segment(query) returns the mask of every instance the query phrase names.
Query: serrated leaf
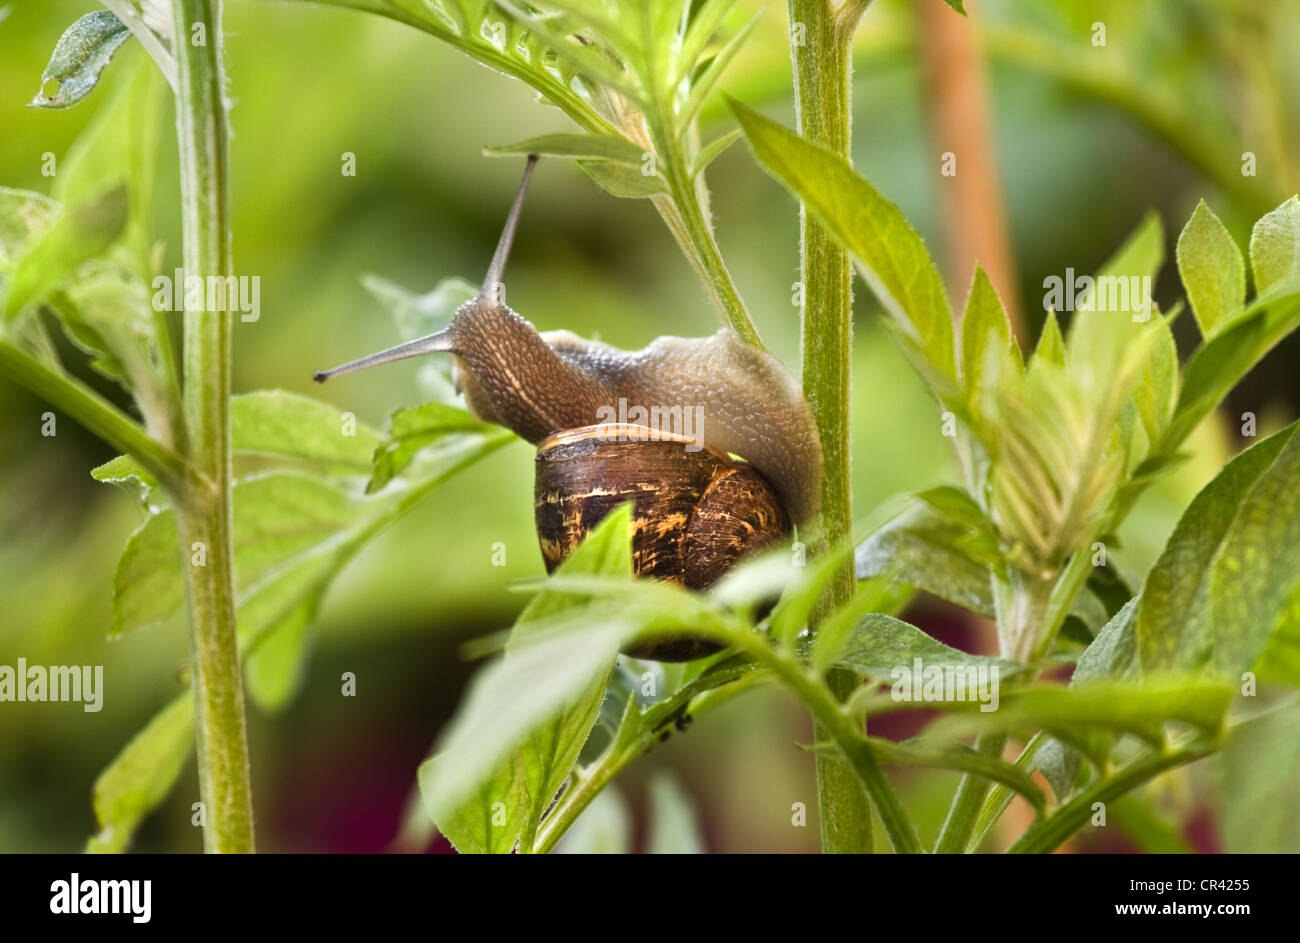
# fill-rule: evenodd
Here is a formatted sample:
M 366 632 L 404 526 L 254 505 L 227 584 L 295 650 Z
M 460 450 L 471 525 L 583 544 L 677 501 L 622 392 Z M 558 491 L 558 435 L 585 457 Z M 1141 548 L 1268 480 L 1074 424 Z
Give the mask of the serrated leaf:
M 896 205 L 885 198 L 841 157 L 814 144 L 738 102 L 731 100 L 732 109 L 761 164 L 775 177 L 786 185 L 856 258 L 859 270 L 899 329 L 910 357 L 943 402 L 951 399 L 957 384 L 952 313 L 940 275 L 922 240 Z
M 346 530 L 360 526 L 369 506 L 365 501 L 324 480 L 289 472 L 277 472 L 237 483 L 234 490 L 233 539 L 237 587 L 249 589 L 286 564 Z M 173 510 L 167 509 L 148 518 L 129 539 L 115 576 L 114 635 L 162 622 L 181 607 L 185 595 L 177 527 Z
M 1256 293 L 1260 294 L 1277 284 L 1300 276 L 1300 198 L 1293 196 L 1277 208 L 1259 219 L 1253 227 L 1249 246 Z
M 1252 494 L 1295 438 L 1293 425 L 1238 455 L 1202 490 L 1187 508 L 1146 580 L 1137 617 L 1136 633 L 1142 666 L 1147 671 L 1175 668 L 1198 669 L 1207 665 L 1230 672 L 1251 668 L 1235 659 L 1239 644 L 1226 636 L 1226 632 L 1244 630 L 1252 637 L 1256 630 L 1215 620 L 1210 607 L 1212 572 Z M 1263 618 L 1262 600 L 1254 599 L 1248 604 L 1254 615 Z M 1266 559 L 1283 554 L 1284 546 L 1266 547 Z M 1267 516 L 1281 511 L 1275 507 L 1261 510 Z M 1224 586 L 1220 593 L 1229 594 L 1231 586 Z
M 97 84 L 101 73 L 118 49 L 130 36 L 130 30 L 110 11 L 100 10 L 84 15 L 67 28 L 58 41 L 41 78 L 42 88 L 30 104 L 36 107 L 60 109 L 75 104 L 87 96 Z M 45 84 L 57 80 L 60 84 L 56 94 L 47 97 L 44 93 Z
M 612 657 L 592 675 L 586 688 L 579 693 L 570 706 L 556 713 L 528 736 L 512 761 L 521 771 L 526 805 L 521 811 L 536 825 L 569 776 L 598 717 L 615 661 Z M 610 537 L 583 541 L 556 570 L 562 576 L 586 574 L 632 579 L 632 563 L 630 533 L 631 504 L 611 512 L 601 523 L 610 527 Z M 518 619 L 506 649 L 526 642 L 548 618 L 580 605 L 586 600 L 562 591 L 544 590 L 531 599 Z M 627 542 L 618 539 L 622 532 L 630 534 Z
M 368 495 L 380 490 L 390 481 L 409 467 L 421 450 L 461 433 L 481 436 L 498 441 L 505 441 L 508 437 L 500 428 L 481 422 L 462 409 L 439 402 L 431 402 L 418 407 L 398 410 L 392 415 L 387 436 L 374 451 L 372 476 L 366 488 Z
M 371 471 L 373 455 L 381 440 L 379 433 L 355 417 L 319 400 L 284 391 L 271 390 L 238 395 L 231 399 L 232 446 L 235 452 L 262 456 L 319 466 L 321 470 L 363 474 Z
M 437 821 L 438 829 L 461 854 L 508 854 L 514 849 L 523 827 L 522 817 L 527 813 L 527 803 L 520 765 L 508 761 L 479 787 L 472 800 L 464 803 L 451 814 L 441 816 Z M 418 776 L 422 793 L 432 789 L 436 781 L 443 777 L 448 757 L 440 756 L 428 759 L 420 766 Z
M 436 775 L 421 775 L 421 795 L 432 821 L 441 824 L 459 817 L 467 803 L 475 803 L 483 784 L 497 777 L 521 745 L 534 738 L 530 777 L 532 781 L 530 807 L 544 809 L 554 793 L 547 794 L 550 785 L 567 777 L 570 767 L 550 762 L 563 742 L 566 756 L 575 740 L 579 749 L 585 736 L 573 734 L 581 720 L 589 731 L 600 706 L 589 697 L 597 679 L 606 679 L 620 646 L 639 626 L 616 618 L 571 621 L 562 628 L 536 626 L 514 638 L 505 656 L 480 671 L 456 716 L 438 741 Z M 583 558 L 590 564 L 626 564 L 630 573 L 630 509 L 625 506 L 607 516 L 584 540 L 589 547 Z M 575 719 L 555 736 L 538 733 L 558 715 Z M 564 602 L 553 597 L 537 604 L 540 612 Z
M 96 780 L 93 801 L 99 832 L 87 842 L 87 853 L 117 853 L 124 850 L 140 821 L 165 798 L 180 773 L 193 741 L 193 695 L 187 690 L 156 715 L 144 729 L 133 738 Z
M 1246 286 L 1244 261 L 1240 250 L 1219 218 L 1201 200 L 1178 238 L 1176 256 L 1179 271 L 1191 308 L 1204 337 L 1210 337 L 1218 330 L 1232 323 L 1244 310 Z

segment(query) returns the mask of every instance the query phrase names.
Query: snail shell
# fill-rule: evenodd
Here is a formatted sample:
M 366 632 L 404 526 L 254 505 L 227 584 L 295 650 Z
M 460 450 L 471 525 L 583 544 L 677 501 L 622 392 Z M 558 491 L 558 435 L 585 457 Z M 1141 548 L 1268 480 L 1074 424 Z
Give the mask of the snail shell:
M 556 433 L 541 441 L 536 459 L 535 500 L 536 529 L 547 571 L 552 572 L 577 546 L 583 537 L 617 506 L 634 500 L 632 549 L 634 570 L 638 576 L 660 579 L 696 590 L 707 589 L 743 557 L 786 541 L 791 531 L 790 519 L 771 484 L 753 466 L 707 446 L 701 448 L 689 438 L 636 425 L 612 423 L 586 426 Z M 634 657 L 666 661 L 687 661 L 718 651 L 720 645 L 685 634 L 624 650 Z

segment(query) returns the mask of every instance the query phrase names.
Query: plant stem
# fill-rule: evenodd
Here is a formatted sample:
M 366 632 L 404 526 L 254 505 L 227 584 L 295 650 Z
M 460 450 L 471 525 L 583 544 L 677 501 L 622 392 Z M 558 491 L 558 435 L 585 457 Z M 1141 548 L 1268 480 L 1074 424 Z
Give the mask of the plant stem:
M 723 260 L 710 223 L 705 216 L 696 186 L 674 178 L 670 183 L 672 197 L 658 196 L 653 202 L 726 322 L 745 343 L 760 348 L 764 346 Z M 671 163 L 676 157 L 670 154 L 666 162 Z
M 525 831 L 520 843 L 520 852 L 543 854 L 549 852 L 603 788 L 629 763 L 656 743 L 664 725 L 688 709 L 692 717 L 698 716 L 761 681 L 763 675 L 755 673 L 730 683 L 725 688 L 701 689 L 694 683 L 687 685 L 637 719 L 638 728 L 632 736 L 624 736 L 625 721 L 614 741 L 596 762 L 576 775 L 573 783 L 561 796 L 553 810 L 530 835 Z M 724 691 L 726 696 L 708 698 L 703 695 L 720 695 Z
M 1173 748 L 1157 753 L 1147 753 L 1110 776 L 1101 778 L 1082 790 L 1053 814 L 1034 823 L 1010 849 L 1008 853 L 1046 853 L 1052 851 L 1087 823 L 1094 813 L 1094 804 L 1099 802 L 1105 804 L 1171 768 L 1203 757 L 1214 751 L 1213 745 L 1203 744 L 1180 749 Z
M 818 743 L 830 741 L 838 746 L 845 759 L 832 761 L 855 777 L 859 790 L 869 797 L 866 806 L 867 818 L 862 827 L 870 829 L 870 800 L 874 800 L 883 825 L 896 853 L 920 853 L 921 849 L 911 822 L 879 767 L 871 747 L 850 715 L 803 665 L 774 651 L 760 635 L 734 637 L 733 642 L 780 678 L 812 711 L 819 738 L 824 732 L 826 740 L 818 739 Z M 861 843 L 861 834 L 842 836 L 855 843 Z M 861 850 L 855 847 L 841 850 L 854 851 Z M 823 842 L 827 830 L 823 825 Z
M 254 851 L 251 795 L 241 674 L 237 646 L 233 573 L 230 432 L 231 346 L 232 324 L 230 310 L 186 310 L 184 315 L 183 396 L 188 458 L 209 481 L 209 487 L 177 495 L 177 514 L 186 569 L 191 628 L 192 681 L 195 693 L 195 724 L 201 799 L 206 813 L 205 851 L 227 853 Z M 233 276 L 232 241 L 229 220 L 229 135 L 224 94 L 220 0 L 172 0 L 178 79 L 176 105 L 183 222 L 183 260 L 187 277 Z
M 990 783 L 984 778 L 965 773 L 961 779 L 947 817 L 941 829 L 935 848 L 935 853 L 948 854 L 964 852 L 979 813 L 983 805 Z M 1007 740 L 1006 733 L 982 734 L 977 738 L 975 746 L 977 752 L 991 756 L 1000 757 Z
M 824 227 L 801 205 L 801 279 L 803 287 L 803 387 L 818 426 L 823 455 L 821 548 L 840 545 L 850 537 L 852 522 L 850 464 L 851 444 L 849 406 L 852 339 L 852 267 L 847 253 Z M 851 53 L 853 32 L 867 4 L 860 1 L 835 11 L 829 0 L 789 0 L 797 127 L 801 135 L 849 160 L 851 127 Z M 870 852 L 871 848 L 871 808 L 861 781 L 844 761 L 820 755 L 816 761 L 823 851 L 830 853 Z M 851 561 L 846 561 L 818 605 L 813 617 L 816 623 L 852 596 L 855 586 Z M 858 684 L 851 673 L 833 668 L 827 679 L 832 693 L 843 702 Z M 818 728 L 815 735 L 819 741 L 829 732 Z
M 202 481 L 183 457 L 150 436 L 144 428 L 97 393 L 76 380 L 61 373 L 20 348 L 6 341 L 0 341 L 0 371 L 67 414 L 112 446 L 133 457 L 162 483 L 172 489 L 198 486 Z

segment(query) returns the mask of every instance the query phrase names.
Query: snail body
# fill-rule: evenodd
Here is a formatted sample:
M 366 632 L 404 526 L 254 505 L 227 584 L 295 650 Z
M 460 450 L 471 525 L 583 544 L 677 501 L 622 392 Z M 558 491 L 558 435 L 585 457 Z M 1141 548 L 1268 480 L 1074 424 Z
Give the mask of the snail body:
M 742 557 L 785 540 L 793 522 L 807 528 L 818 516 L 822 454 L 815 423 L 796 381 L 772 355 L 741 342 L 729 329 L 705 338 L 660 337 L 642 350 L 626 351 L 564 331 L 543 333 L 499 300 L 499 283 L 535 158 L 531 158 L 481 293 L 460 307 L 445 330 L 317 375 L 317 381 L 377 364 L 433 352 L 449 352 L 457 385 L 475 417 L 506 427 L 537 446 L 535 509 L 539 544 L 549 573 L 608 512 L 626 500 L 634 500 L 633 562 L 636 575 L 675 582 L 692 589 L 706 589 Z M 709 643 L 685 636 L 627 652 L 638 657 L 686 661 L 717 649 Z M 676 428 L 656 427 L 651 419 L 667 417 Z

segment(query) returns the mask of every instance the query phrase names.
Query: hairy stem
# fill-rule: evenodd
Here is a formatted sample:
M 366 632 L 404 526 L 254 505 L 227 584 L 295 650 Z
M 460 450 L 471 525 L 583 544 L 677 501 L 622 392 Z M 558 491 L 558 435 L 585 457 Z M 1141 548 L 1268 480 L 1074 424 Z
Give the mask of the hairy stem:
M 200 791 L 206 818 L 204 845 L 208 852 L 234 853 L 254 851 L 251 794 L 242 684 L 237 644 L 233 574 L 230 431 L 231 348 L 232 320 L 230 310 L 187 310 L 184 315 L 183 397 L 188 459 L 208 479 L 209 487 L 177 495 L 177 510 L 187 577 Z M 233 276 L 229 213 L 229 140 L 221 52 L 220 0 L 172 0 L 178 79 L 176 105 L 183 222 L 183 261 L 187 277 Z
M 706 217 L 697 188 L 687 182 L 674 179 L 671 183 L 672 197 L 656 197 L 654 202 L 670 231 L 682 249 L 725 321 L 746 344 L 762 348 L 763 344 L 723 260 L 710 222 Z
M 803 386 L 818 426 L 823 453 L 822 546 L 838 546 L 849 538 L 852 526 L 849 403 L 852 336 L 852 267 L 847 253 L 805 207 L 801 206 L 801 278 L 804 302 L 802 316 Z M 851 52 L 853 32 L 867 4 L 859 2 L 836 10 L 829 0 L 789 0 L 797 125 L 801 135 L 849 160 L 851 124 Z M 832 853 L 871 851 L 871 807 L 862 783 L 847 763 L 832 757 L 818 756 L 817 769 L 823 852 Z M 850 559 L 831 582 L 813 617 L 818 621 L 853 595 L 855 583 Z M 857 682 L 851 673 L 836 669 L 827 676 L 831 691 L 842 701 L 852 694 Z M 818 741 L 830 732 L 819 728 L 815 731 Z

